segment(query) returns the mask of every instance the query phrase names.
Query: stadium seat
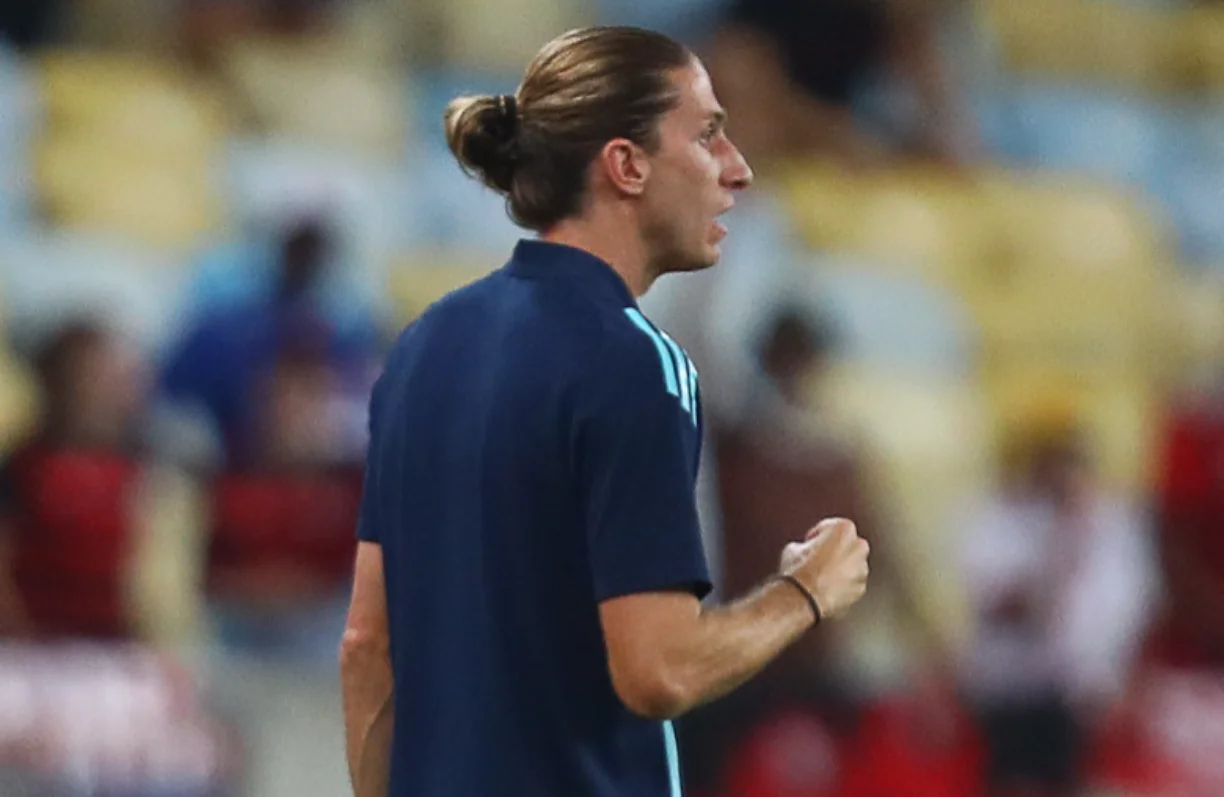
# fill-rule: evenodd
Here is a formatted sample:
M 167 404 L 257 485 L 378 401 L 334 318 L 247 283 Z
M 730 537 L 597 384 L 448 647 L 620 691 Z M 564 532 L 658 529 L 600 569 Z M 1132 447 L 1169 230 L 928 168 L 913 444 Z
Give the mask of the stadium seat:
M 409 163 L 413 179 L 409 188 L 414 194 L 413 204 L 420 214 L 421 232 L 428 246 L 446 249 L 475 250 L 487 252 L 491 262 L 504 259 L 518 240 L 527 234 L 509 218 L 504 199 L 475 180 L 466 176 L 449 153 L 435 157 L 421 156 Z
M 972 265 L 985 257 L 989 243 L 987 228 L 972 192 L 954 179 L 920 173 L 891 173 L 868 176 L 854 175 L 816 164 L 797 164 L 787 169 L 782 187 L 797 230 L 807 244 L 819 250 L 852 253 L 917 272 L 926 277 L 953 285 L 965 278 Z
M 235 103 L 250 128 L 261 133 L 285 136 L 395 161 L 402 152 L 408 116 L 400 77 L 391 70 L 359 62 L 326 43 L 314 45 L 252 39 L 233 44 L 223 59 L 223 71 Z
M 897 274 L 886 266 L 834 257 L 821 257 L 810 271 L 812 299 L 826 309 L 838 332 L 838 351 L 856 361 L 911 374 L 968 374 L 974 368 L 977 342 L 973 322 L 953 293 L 916 275 Z
M 1210 92 L 1218 93 L 1224 90 L 1224 10 L 1204 4 L 1184 11 L 1179 22 L 1182 64 L 1187 84 L 1193 87 Z
M 415 252 L 398 258 L 392 267 L 387 287 L 393 306 L 394 320 L 400 323 L 410 322 L 436 301 L 448 293 L 487 275 L 498 266 L 482 254 L 440 250 Z
M 437 36 L 432 45 L 434 51 L 446 65 L 467 67 L 476 71 L 496 73 L 521 73 L 523 66 L 546 41 L 559 33 L 593 22 L 593 12 L 586 5 L 565 0 L 418 0 L 419 11 L 434 21 Z M 498 24 L 488 24 L 491 19 L 496 19 Z
M 1161 201 L 1176 232 L 1183 257 L 1190 262 L 1210 262 L 1224 260 L 1224 215 L 1218 211 L 1224 202 L 1224 158 L 1201 147 L 1193 148 L 1188 144 L 1179 157 L 1162 175 L 1155 188 L 1156 195 Z
M 792 163 L 778 171 L 779 182 L 778 187 L 784 199 L 784 205 L 792 216 L 794 227 L 807 245 L 819 250 L 844 250 L 865 192 L 861 182 L 853 175 L 839 170 L 831 165 L 812 161 Z
M 1136 183 L 1147 186 L 1157 179 L 1173 143 L 1169 141 L 1172 126 L 1158 106 L 1117 91 L 1027 81 L 1008 88 L 1004 104 L 1015 149 L 1010 155 L 1021 164 L 1046 170 L 1069 172 L 1117 183 Z
M 982 328 L 986 358 L 1044 356 L 1070 363 L 1091 363 L 1102 357 L 1118 365 L 1133 365 L 1145 339 L 1153 333 L 1162 310 L 1158 291 L 1170 270 L 1152 219 L 1130 197 L 1090 187 L 1078 186 L 1060 180 L 1019 182 L 998 181 L 983 190 L 982 201 L 997 212 L 1000 240 L 996 256 L 982 265 L 980 278 L 965 295 Z
M 81 314 L 108 319 L 150 354 L 157 352 L 176 330 L 179 301 L 186 292 L 188 273 L 171 265 L 172 258 L 162 251 L 136 246 L 122 239 L 77 231 L 62 230 L 49 234 L 0 241 L 0 292 L 3 296 L 6 323 L 25 334 L 37 335 L 67 318 Z
M 945 570 L 953 541 L 948 521 L 965 495 L 987 488 L 992 474 L 989 415 L 974 380 L 944 375 L 917 376 L 847 361 L 836 367 L 817 395 L 818 410 L 841 428 L 857 431 L 872 459 L 869 471 L 883 499 L 882 511 L 897 531 L 895 535 L 906 571 L 925 574 L 916 586 L 928 616 L 938 618 L 947 634 L 956 634 L 962 623 L 962 598 L 955 580 Z
M 168 468 L 152 468 L 136 499 L 135 516 L 140 544 L 134 554 L 130 585 L 140 636 L 145 641 L 164 649 L 202 641 L 204 614 L 200 595 L 195 587 L 202 579 L 205 522 L 208 516 L 206 504 L 197 484 L 184 473 Z
M 985 0 L 980 5 L 984 24 L 993 34 L 1006 63 L 1022 72 L 1088 79 L 1134 88 L 1161 88 L 1175 82 L 1179 76 L 1178 50 L 1180 42 L 1176 15 L 1163 10 L 1087 0 Z
M 45 132 L 37 146 L 35 175 L 40 202 L 54 223 L 123 235 L 143 243 L 167 247 L 186 248 L 220 225 L 223 216 L 214 190 L 211 159 L 228 121 L 215 96 L 192 79 L 167 64 L 131 57 L 55 50 L 38 61 L 46 108 Z
M 125 236 L 140 243 L 184 251 L 221 226 L 223 215 L 213 184 L 212 164 L 198 153 L 176 161 L 173 165 L 142 162 L 134 152 L 124 155 L 100 142 L 81 136 L 62 138 L 51 136 L 41 146 L 37 163 L 41 200 L 51 219 L 60 225 Z
M 1159 384 L 1172 389 L 1195 383 L 1210 385 L 1218 381 L 1218 376 L 1224 366 L 1224 287 L 1224 269 L 1217 271 L 1184 271 L 1167 287 L 1168 311 L 1162 319 L 1163 325 L 1159 335 L 1155 336 L 1152 357 L 1162 365 L 1154 371 Z
M 29 149 L 34 135 L 39 103 L 36 86 L 26 62 L 10 51 L 0 42 L 0 118 L 0 235 L 17 229 L 30 221 L 30 185 Z
M 228 125 L 227 113 L 216 93 L 204 84 L 166 63 L 140 58 L 63 50 L 50 52 L 38 61 L 48 130 L 88 136 L 92 139 L 143 153 L 144 157 L 173 156 L 207 147 L 217 141 Z
M 37 388 L 27 366 L 6 348 L 0 351 L 0 457 L 7 455 L 33 432 L 40 412 L 40 399 Z

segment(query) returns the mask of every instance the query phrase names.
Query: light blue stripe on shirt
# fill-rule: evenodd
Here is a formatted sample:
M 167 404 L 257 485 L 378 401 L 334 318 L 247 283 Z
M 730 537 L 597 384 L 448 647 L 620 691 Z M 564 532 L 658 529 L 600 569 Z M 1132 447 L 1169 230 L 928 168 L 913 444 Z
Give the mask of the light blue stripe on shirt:
M 636 308 L 625 308 L 625 313 L 635 325 L 653 341 L 662 364 L 667 390 L 672 396 L 679 396 L 680 392 L 678 386 L 676 370 L 672 357 L 665 342 L 655 329 Z
M 670 784 L 670 797 L 682 797 L 683 791 L 678 746 L 674 727 L 672 721 L 664 721 L 663 726 L 663 731 Z
M 692 420 L 695 426 L 698 421 L 698 377 L 697 370 L 693 362 L 689 359 L 688 367 L 690 382 L 691 410 Z
M 664 332 L 660 332 L 662 337 L 673 353 L 679 370 L 680 390 L 680 399 L 682 408 L 686 411 L 691 411 L 692 406 L 691 402 L 689 370 L 690 365 L 687 356 L 681 347 Z

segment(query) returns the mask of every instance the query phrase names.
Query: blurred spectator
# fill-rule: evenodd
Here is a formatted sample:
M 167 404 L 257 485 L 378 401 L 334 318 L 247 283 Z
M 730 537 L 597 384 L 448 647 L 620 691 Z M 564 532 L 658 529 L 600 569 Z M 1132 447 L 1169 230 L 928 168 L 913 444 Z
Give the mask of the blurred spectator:
M 0 484 L 0 517 L 4 518 L 0 547 L 0 633 L 41 638 L 78 637 L 111 639 L 129 637 L 137 631 L 135 609 L 129 605 L 128 574 L 137 546 L 134 504 L 142 470 L 134 431 L 144 399 L 144 382 L 136 359 L 120 340 L 90 322 L 74 322 L 59 330 L 35 357 L 35 369 L 43 390 L 44 414 L 38 433 L 7 461 Z
M 887 157 L 891 148 L 950 161 L 965 156 L 970 136 L 962 119 L 953 85 L 943 69 L 937 42 L 937 28 L 944 5 L 936 0 L 733 0 L 726 22 L 713 38 L 707 60 L 717 91 L 731 113 L 733 137 L 749 159 L 762 164 L 773 158 L 825 154 L 856 164 L 876 163 Z M 913 130 L 893 130 L 894 143 L 869 132 L 854 110 L 871 86 L 886 77 L 905 84 L 917 98 Z
M 1154 596 L 1150 558 L 1142 518 L 1132 506 L 1110 494 L 1099 483 L 1090 449 L 1072 403 L 1053 397 L 1038 397 L 1018 417 L 1009 421 L 1004 445 L 1002 481 L 997 492 L 970 516 L 964 529 L 963 566 L 973 624 L 963 683 L 979 713 L 988 746 L 990 795 L 1073 796 L 1081 783 L 1085 735 L 1124 689 Z
M 1167 609 L 1155 629 L 1150 652 L 1163 665 L 1187 668 L 1209 668 L 1224 671 L 1224 391 L 1175 411 L 1168 427 L 1157 503 L 1162 564 L 1169 598 Z
M 212 532 L 209 545 L 208 593 L 222 641 L 233 649 L 312 662 L 333 663 L 347 599 L 362 478 L 360 463 L 344 459 L 340 430 L 330 406 L 337 389 L 336 376 L 326 355 L 305 350 L 287 352 L 266 374 L 257 393 L 256 445 L 247 464 L 225 470 L 212 483 Z
M 847 439 L 808 408 L 807 388 L 822 376 L 831 356 L 833 329 L 801 310 L 785 308 L 773 318 L 757 348 L 757 371 L 734 415 L 711 418 L 711 440 L 717 464 L 719 501 L 723 523 L 724 581 L 728 595 L 739 595 L 776 570 L 782 547 L 801 536 L 822 517 L 844 517 L 854 519 L 863 537 L 875 543 L 877 524 L 865 495 L 860 471 L 861 455 Z M 779 671 L 794 669 L 801 679 L 822 659 L 828 628 L 807 636 L 778 662 Z
M 863 473 L 863 452 L 808 405 L 808 389 L 825 374 L 834 342 L 832 329 L 820 318 L 800 308 L 784 308 L 773 317 L 757 347 L 755 373 L 737 404 L 723 404 L 726 415 L 710 419 L 722 529 L 723 588 L 728 596 L 740 595 L 777 569 L 780 551 L 823 517 L 854 518 L 861 534 L 873 544 L 873 569 L 898 586 L 894 568 L 887 564 L 887 543 L 880 544 L 880 524 L 867 494 Z M 693 777 L 702 784 L 718 778 L 728 752 L 747 739 L 780 737 L 812 740 L 809 756 L 831 756 L 828 768 L 811 762 L 801 767 L 814 784 L 826 778 L 831 789 L 838 751 L 854 722 L 856 697 L 839 676 L 840 628 L 830 624 L 808 634 L 780 657 L 759 677 L 719 705 L 694 718 L 686 727 L 686 745 Z M 785 748 L 804 742 L 778 741 Z
M 252 453 L 256 380 L 291 347 L 316 346 L 327 354 L 343 392 L 353 399 L 346 406 L 361 417 L 351 419 L 350 429 L 364 429 L 364 404 L 372 380 L 380 339 L 372 321 L 364 317 L 349 327 L 339 326 L 327 308 L 324 281 L 333 248 L 332 232 L 321 219 L 307 217 L 289 226 L 281 240 L 269 279 L 249 295 L 205 306 L 174 352 L 163 375 L 163 389 L 172 403 L 200 408 L 219 436 L 227 462 L 240 466 Z M 260 263 L 239 262 L 237 266 L 257 273 Z M 349 441 L 355 454 L 363 441 Z

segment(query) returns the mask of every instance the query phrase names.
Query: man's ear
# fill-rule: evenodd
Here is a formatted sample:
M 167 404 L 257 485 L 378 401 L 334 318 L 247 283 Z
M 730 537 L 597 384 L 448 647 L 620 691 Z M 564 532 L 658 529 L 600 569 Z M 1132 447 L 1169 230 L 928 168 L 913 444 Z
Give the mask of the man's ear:
M 625 195 L 638 196 L 644 192 L 646 182 L 650 175 L 650 164 L 644 150 L 636 144 L 626 138 L 617 138 L 608 142 L 600 152 L 600 166 L 608 182 Z

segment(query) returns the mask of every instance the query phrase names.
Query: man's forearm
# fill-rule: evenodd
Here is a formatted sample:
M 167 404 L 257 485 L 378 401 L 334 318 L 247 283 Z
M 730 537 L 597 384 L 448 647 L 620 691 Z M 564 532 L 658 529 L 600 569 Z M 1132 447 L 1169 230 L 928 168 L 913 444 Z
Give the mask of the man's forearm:
M 728 605 L 703 610 L 694 633 L 678 641 L 668 653 L 670 666 L 681 684 L 684 697 L 676 712 L 680 714 L 725 695 L 750 679 L 805 633 L 816 622 L 810 607 L 796 585 L 778 580 L 771 580 L 746 596 Z
M 347 759 L 352 783 L 356 797 L 385 797 L 388 787 L 393 721 L 393 678 L 390 660 L 385 647 L 371 645 L 346 637 L 341 655 L 341 675 L 345 722 Z

